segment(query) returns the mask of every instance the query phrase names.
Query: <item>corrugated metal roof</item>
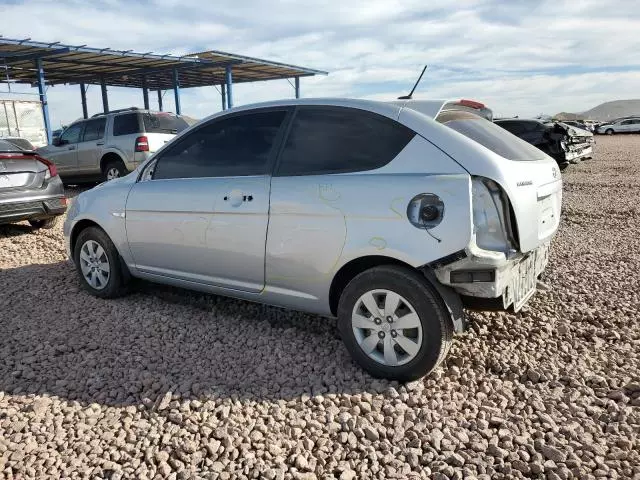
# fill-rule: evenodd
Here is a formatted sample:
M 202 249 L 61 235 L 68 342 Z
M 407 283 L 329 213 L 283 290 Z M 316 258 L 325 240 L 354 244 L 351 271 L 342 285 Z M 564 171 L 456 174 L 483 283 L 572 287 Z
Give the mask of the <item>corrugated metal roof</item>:
M 107 85 L 138 88 L 143 87 L 144 80 L 149 89 L 173 89 L 173 70 L 177 69 L 181 88 L 197 87 L 223 84 L 225 80 L 225 69 L 227 65 L 232 65 L 233 83 L 238 83 L 328 74 L 323 71 L 223 52 L 214 50 L 181 56 L 155 54 L 151 52 L 143 53 L 88 47 L 84 45 L 75 46 L 62 44 L 58 42 L 49 43 L 0 37 L 0 69 L 6 66 L 10 80 L 19 83 L 35 84 L 38 79 L 34 61 L 40 57 L 45 73 L 46 83 L 50 85 L 63 84 L 100 84 L 103 77 Z

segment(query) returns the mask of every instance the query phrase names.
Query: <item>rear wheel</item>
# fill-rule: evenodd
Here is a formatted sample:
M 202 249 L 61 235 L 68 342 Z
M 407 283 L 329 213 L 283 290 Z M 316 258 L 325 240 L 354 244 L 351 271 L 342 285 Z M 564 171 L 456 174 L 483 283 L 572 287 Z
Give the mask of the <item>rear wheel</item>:
M 80 232 L 74 248 L 74 259 L 76 267 L 82 286 L 93 295 L 103 298 L 114 298 L 124 293 L 124 280 L 121 269 L 119 253 L 113 243 L 104 231 L 96 227 L 90 227 Z
M 452 341 L 453 328 L 450 316 L 441 298 L 422 275 L 407 268 L 392 266 L 381 266 L 365 271 L 353 279 L 342 293 L 338 308 L 338 324 L 344 343 L 357 363 L 373 376 L 402 381 L 414 380 L 432 372 L 446 356 Z
M 54 227 L 57 223 L 59 217 L 50 217 L 50 218 L 34 220 L 29 220 L 30 225 L 35 229 L 50 229 Z
M 611 135 L 615 132 L 614 131 L 613 129 L 607 129 L 605 132 L 605 134 L 610 135 Z
M 122 160 L 118 159 L 119 160 L 111 160 L 106 163 L 103 170 L 103 177 L 105 181 L 107 181 L 127 175 L 128 172 Z

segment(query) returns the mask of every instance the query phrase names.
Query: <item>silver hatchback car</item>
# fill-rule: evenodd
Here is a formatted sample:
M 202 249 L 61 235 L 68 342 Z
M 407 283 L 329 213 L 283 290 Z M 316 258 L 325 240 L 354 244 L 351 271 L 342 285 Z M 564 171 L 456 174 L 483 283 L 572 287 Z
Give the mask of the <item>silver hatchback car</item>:
M 247 106 L 216 114 L 185 130 L 131 174 L 80 194 L 71 206 L 64 227 L 67 248 L 84 287 L 94 295 L 107 298 L 121 295 L 130 276 L 167 284 L 336 317 L 346 346 L 358 363 L 373 375 L 408 382 L 432 371 L 446 355 L 454 333 L 465 330 L 462 308 L 520 308 L 535 291 L 538 278 L 546 266 L 549 244 L 559 225 L 562 185 L 555 160 L 486 119 L 485 105 L 471 101 L 407 101 L 390 103 L 355 100 L 320 100 L 304 99 Z

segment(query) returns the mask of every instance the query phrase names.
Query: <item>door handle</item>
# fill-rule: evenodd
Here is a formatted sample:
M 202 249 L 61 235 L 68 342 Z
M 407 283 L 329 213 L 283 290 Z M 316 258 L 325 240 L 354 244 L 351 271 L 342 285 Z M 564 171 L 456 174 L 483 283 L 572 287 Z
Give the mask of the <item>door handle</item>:
M 68 150 L 75 150 L 76 148 L 76 146 L 72 145 L 68 147 Z
M 97 142 L 96 145 L 99 146 L 103 146 L 104 144 L 104 142 Z
M 251 195 L 242 194 L 242 201 L 245 202 L 249 202 L 253 201 L 253 196 Z M 230 197 L 234 195 L 232 195 L 228 194 L 223 197 L 223 200 L 226 201 L 230 200 Z

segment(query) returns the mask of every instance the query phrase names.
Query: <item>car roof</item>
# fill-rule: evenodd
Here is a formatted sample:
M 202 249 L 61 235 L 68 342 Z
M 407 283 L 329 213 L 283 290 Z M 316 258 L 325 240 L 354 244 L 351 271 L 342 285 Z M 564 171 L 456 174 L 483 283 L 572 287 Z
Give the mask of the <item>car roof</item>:
M 380 113 L 385 112 L 391 117 L 397 116 L 402 108 L 409 108 L 425 115 L 431 118 L 436 118 L 446 105 L 453 103 L 460 102 L 462 99 L 452 99 L 416 100 L 413 99 L 385 101 L 361 99 L 343 98 L 307 98 L 303 99 L 285 99 L 245 105 L 240 107 L 235 107 L 229 111 L 239 111 L 282 106 L 338 106 L 356 108 L 374 111 Z

